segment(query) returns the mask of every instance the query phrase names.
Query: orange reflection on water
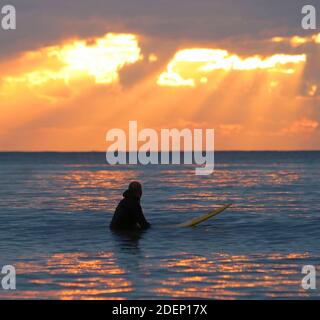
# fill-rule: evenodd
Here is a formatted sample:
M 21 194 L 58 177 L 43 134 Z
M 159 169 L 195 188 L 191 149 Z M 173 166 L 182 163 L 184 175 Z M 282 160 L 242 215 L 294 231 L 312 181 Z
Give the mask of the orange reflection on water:
M 189 256 L 185 258 L 163 260 L 161 267 L 170 270 L 178 275 L 159 281 L 159 286 L 153 291 L 158 295 L 174 298 L 234 299 L 249 296 L 258 296 L 261 291 L 267 292 L 268 296 L 273 297 L 308 296 L 308 293 L 301 288 L 301 280 L 300 267 L 295 260 L 302 259 L 309 257 L 308 253 L 302 254 L 298 253 L 282 254 L 274 254 L 258 255 L 254 258 L 244 255 L 214 254 L 212 259 L 196 256 Z
M 244 168 L 230 170 L 227 165 L 219 165 L 211 176 L 206 177 L 206 179 L 195 179 L 193 168 L 186 170 L 179 169 L 181 174 L 171 175 L 169 170 L 162 171 L 165 173 L 159 180 L 163 185 L 177 186 L 177 190 L 173 194 L 169 195 L 169 201 L 166 205 L 166 210 L 172 210 L 183 212 L 198 211 L 200 212 L 208 209 L 208 203 L 213 203 L 230 201 L 230 194 L 236 203 L 235 193 L 231 191 L 238 187 L 242 189 L 253 187 L 258 187 L 263 188 L 270 185 L 286 186 L 296 184 L 302 176 L 292 169 L 284 170 L 278 170 L 270 165 L 261 166 L 261 167 L 248 170 L 246 165 Z M 256 202 L 256 198 L 254 197 L 246 202 L 248 206 L 254 205 L 254 209 L 257 213 L 261 209 L 265 211 L 263 202 Z M 283 199 L 285 202 L 289 194 L 285 188 L 281 188 L 276 194 L 278 202 Z M 218 188 L 227 188 L 223 199 Z M 206 199 L 205 205 L 202 199 Z M 243 201 L 241 197 L 238 202 Z M 179 188 L 183 185 L 183 189 Z M 186 202 L 188 205 L 186 209 Z
M 224 253 L 214 253 L 206 257 L 179 252 L 171 257 L 158 260 L 153 264 L 147 265 L 151 269 L 150 276 L 143 281 L 143 286 L 139 289 L 162 298 L 194 298 L 217 299 L 232 299 L 269 297 L 275 298 L 308 297 L 308 292 L 303 290 L 301 286 L 301 261 L 311 257 L 308 253 L 291 253 L 285 254 L 279 253 L 267 254 L 235 255 Z M 35 299 L 39 298 L 62 299 L 124 299 L 135 293 L 136 289 L 133 283 L 134 279 L 129 280 L 131 270 L 127 270 L 118 266 L 118 261 L 111 251 L 97 254 L 75 253 L 61 253 L 50 255 L 48 259 L 37 263 L 31 262 L 17 263 L 17 276 L 24 274 L 28 275 L 28 290 L 22 291 L 20 289 L 13 292 L 1 292 L 0 298 L 18 298 Z M 151 272 L 153 268 L 157 269 L 156 273 Z
M 104 211 L 106 207 L 106 203 L 119 200 L 119 196 L 121 196 L 121 191 L 127 187 L 128 181 L 137 179 L 137 172 L 133 170 L 101 170 L 93 171 L 89 169 L 88 170 L 84 168 L 83 170 L 74 170 L 66 174 L 61 181 L 65 195 L 65 199 L 64 203 L 67 207 L 66 210 L 88 210 L 95 211 L 100 210 Z M 122 189 L 117 191 L 117 193 L 110 192 L 115 189 L 114 186 L 118 186 Z
M 111 299 L 122 298 L 118 294 L 132 292 L 132 283 L 125 276 L 125 271 L 117 266 L 116 261 L 112 252 L 98 254 L 94 257 L 84 253 L 61 253 L 50 256 L 43 265 L 32 263 L 18 263 L 16 266 L 18 274 L 34 272 L 41 274 L 45 274 L 45 279 L 33 279 L 28 282 L 34 285 L 34 290 L 19 291 L 18 289 L 14 294 L 15 298 L 35 299 L 38 298 L 44 299 L 48 298 L 55 299 Z M 13 293 L 5 295 L 1 298 L 12 297 Z
M 275 172 L 271 172 L 265 175 L 268 184 L 275 184 L 279 185 L 284 184 L 291 184 L 297 181 L 300 177 L 300 175 L 299 174 L 295 172 L 285 171 L 279 171 Z

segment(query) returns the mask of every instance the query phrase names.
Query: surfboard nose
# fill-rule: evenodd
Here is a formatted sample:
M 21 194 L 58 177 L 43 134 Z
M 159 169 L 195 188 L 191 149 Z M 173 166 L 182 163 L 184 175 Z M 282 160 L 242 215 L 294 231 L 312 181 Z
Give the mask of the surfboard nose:
M 197 225 L 207 220 L 212 217 L 217 215 L 225 210 L 231 206 L 233 205 L 231 204 L 227 204 L 223 206 L 198 217 L 190 219 L 183 223 L 176 225 L 179 227 L 192 227 Z

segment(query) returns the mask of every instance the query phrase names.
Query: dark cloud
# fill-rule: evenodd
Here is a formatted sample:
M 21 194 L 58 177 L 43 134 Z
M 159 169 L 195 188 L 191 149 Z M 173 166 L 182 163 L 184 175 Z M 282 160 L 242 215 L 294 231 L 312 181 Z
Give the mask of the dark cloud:
M 7 56 L 23 50 L 54 43 L 64 38 L 77 35 L 83 37 L 99 35 L 109 32 L 134 32 L 156 38 L 174 39 L 178 41 L 220 41 L 225 38 L 247 37 L 257 39 L 277 34 L 286 35 L 307 33 L 300 28 L 302 6 L 306 4 L 304 0 L 188 0 L 159 0 L 155 1 L 145 0 L 54 0 L 7 0 L 12 4 L 16 6 L 18 15 L 17 30 L 9 32 L 0 31 L 0 56 Z M 317 5 L 318 0 L 312 0 L 307 3 Z

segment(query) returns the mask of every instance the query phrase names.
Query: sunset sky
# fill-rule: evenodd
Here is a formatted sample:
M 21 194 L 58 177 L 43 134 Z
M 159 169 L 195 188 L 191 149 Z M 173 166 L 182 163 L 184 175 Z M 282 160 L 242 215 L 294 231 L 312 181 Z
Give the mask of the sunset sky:
M 200 0 L 196 1 L 104 0 L 62 0 L 9 0 L 17 8 L 17 31 L 0 31 L 0 150 L 39 151 L 105 151 L 107 146 L 105 136 L 108 129 L 119 128 L 128 129 L 128 120 L 138 120 L 139 129 L 184 128 L 214 128 L 216 133 L 216 149 L 224 150 L 320 150 L 320 24 L 317 30 L 302 30 L 301 25 L 301 9 L 306 1 L 294 0 Z M 320 10 L 320 6 L 316 0 L 307 2 L 315 5 Z

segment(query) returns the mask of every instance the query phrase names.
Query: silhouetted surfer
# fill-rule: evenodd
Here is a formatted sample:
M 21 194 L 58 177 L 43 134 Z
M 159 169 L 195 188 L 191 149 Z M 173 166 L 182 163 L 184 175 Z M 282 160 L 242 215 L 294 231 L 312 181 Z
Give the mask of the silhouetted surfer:
M 151 225 L 147 221 L 144 216 L 140 202 L 142 194 L 142 187 L 140 183 L 136 181 L 132 181 L 129 185 L 128 189 L 123 193 L 123 198 L 118 205 L 115 211 L 114 215 L 110 224 L 110 228 L 114 230 L 141 230 L 149 228 Z

